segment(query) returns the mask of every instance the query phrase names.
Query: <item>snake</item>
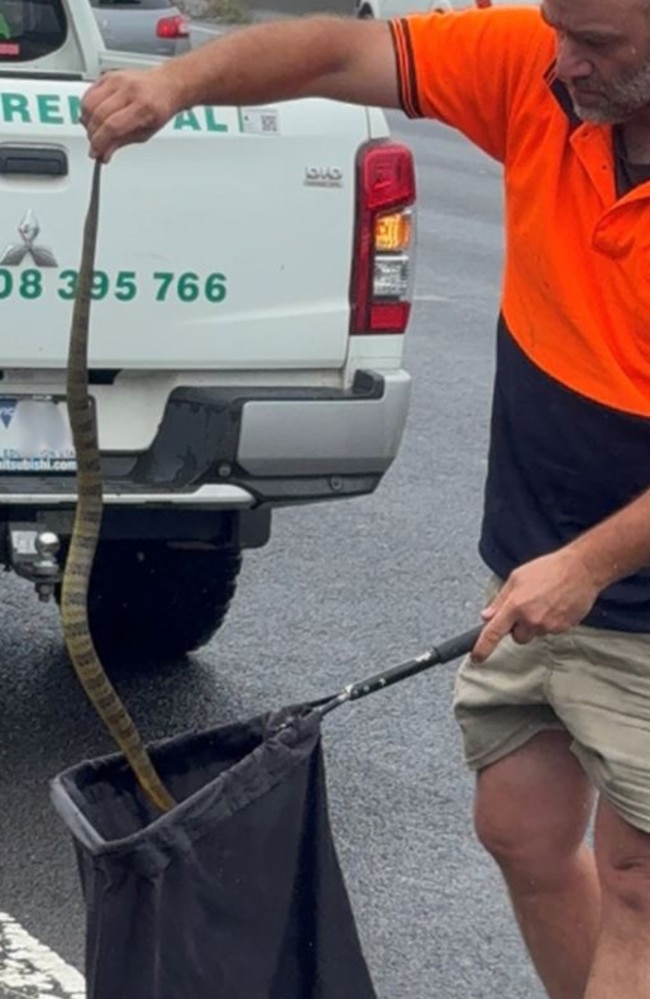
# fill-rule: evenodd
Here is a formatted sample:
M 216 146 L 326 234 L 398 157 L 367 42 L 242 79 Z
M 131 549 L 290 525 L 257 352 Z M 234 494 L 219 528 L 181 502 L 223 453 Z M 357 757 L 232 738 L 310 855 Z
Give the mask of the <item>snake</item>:
M 60 606 L 64 639 L 73 668 L 82 687 L 111 736 L 128 762 L 142 791 L 153 806 L 163 813 L 173 809 L 175 802 L 156 770 L 137 727 L 108 677 L 95 647 L 89 623 L 88 602 L 91 573 L 101 529 L 103 506 L 103 482 L 95 406 L 89 394 L 88 349 L 92 288 L 99 216 L 101 162 L 96 159 L 93 170 L 90 198 L 84 225 L 81 258 L 71 322 L 66 375 L 66 403 L 76 461 L 77 498 L 73 526 L 63 576 Z

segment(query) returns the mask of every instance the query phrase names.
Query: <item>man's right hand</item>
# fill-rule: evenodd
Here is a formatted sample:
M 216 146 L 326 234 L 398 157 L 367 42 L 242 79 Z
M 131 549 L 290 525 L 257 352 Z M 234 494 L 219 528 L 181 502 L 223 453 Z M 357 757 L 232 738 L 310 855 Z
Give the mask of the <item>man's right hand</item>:
M 108 73 L 89 88 L 82 102 L 81 121 L 86 129 L 90 142 L 90 156 L 107 164 L 118 149 L 128 144 L 145 142 L 161 128 L 181 109 L 172 76 L 162 66 L 155 69 Z
M 305 97 L 319 97 L 366 105 L 398 108 L 400 104 L 395 52 L 388 24 L 322 15 L 293 18 L 248 26 L 222 35 L 151 70 L 108 73 L 89 89 L 82 103 L 82 120 L 91 141 L 91 156 L 107 163 L 116 150 L 127 144 L 146 141 L 180 110 L 199 105 L 251 106 Z

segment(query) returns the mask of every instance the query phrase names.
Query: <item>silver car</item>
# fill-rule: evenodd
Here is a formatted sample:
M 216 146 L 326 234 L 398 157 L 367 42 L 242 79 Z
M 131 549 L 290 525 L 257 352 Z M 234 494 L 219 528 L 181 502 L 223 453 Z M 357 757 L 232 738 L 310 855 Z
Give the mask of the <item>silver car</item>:
M 427 12 L 431 11 L 442 12 L 452 9 L 452 0 L 355 0 L 354 11 L 357 17 L 365 19 L 388 19 L 415 12 Z
M 189 19 L 168 0 L 89 0 L 107 48 L 164 56 L 175 56 L 190 49 Z

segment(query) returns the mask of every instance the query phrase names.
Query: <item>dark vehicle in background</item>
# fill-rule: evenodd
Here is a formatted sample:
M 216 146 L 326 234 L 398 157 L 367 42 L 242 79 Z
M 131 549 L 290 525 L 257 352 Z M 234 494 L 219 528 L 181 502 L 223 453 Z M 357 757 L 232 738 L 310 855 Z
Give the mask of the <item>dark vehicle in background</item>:
M 190 49 L 189 20 L 170 0 L 90 0 L 100 30 L 105 44 L 108 48 L 160 56 L 176 56 Z

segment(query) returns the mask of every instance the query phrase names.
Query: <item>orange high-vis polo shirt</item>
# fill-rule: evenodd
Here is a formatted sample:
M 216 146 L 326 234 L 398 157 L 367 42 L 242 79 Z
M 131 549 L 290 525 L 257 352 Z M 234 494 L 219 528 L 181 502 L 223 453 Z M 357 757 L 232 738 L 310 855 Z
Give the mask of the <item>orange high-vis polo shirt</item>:
M 535 8 L 493 8 L 401 18 L 391 22 L 402 106 L 410 117 L 431 117 L 456 128 L 504 166 L 506 246 L 489 464 L 480 551 L 491 569 L 504 578 L 518 565 L 559 547 L 625 505 L 650 486 L 650 181 L 618 195 L 612 127 L 580 122 L 563 85 L 554 76 L 555 36 Z M 642 572 L 605 590 L 587 622 L 601 627 L 650 632 L 650 572 Z

